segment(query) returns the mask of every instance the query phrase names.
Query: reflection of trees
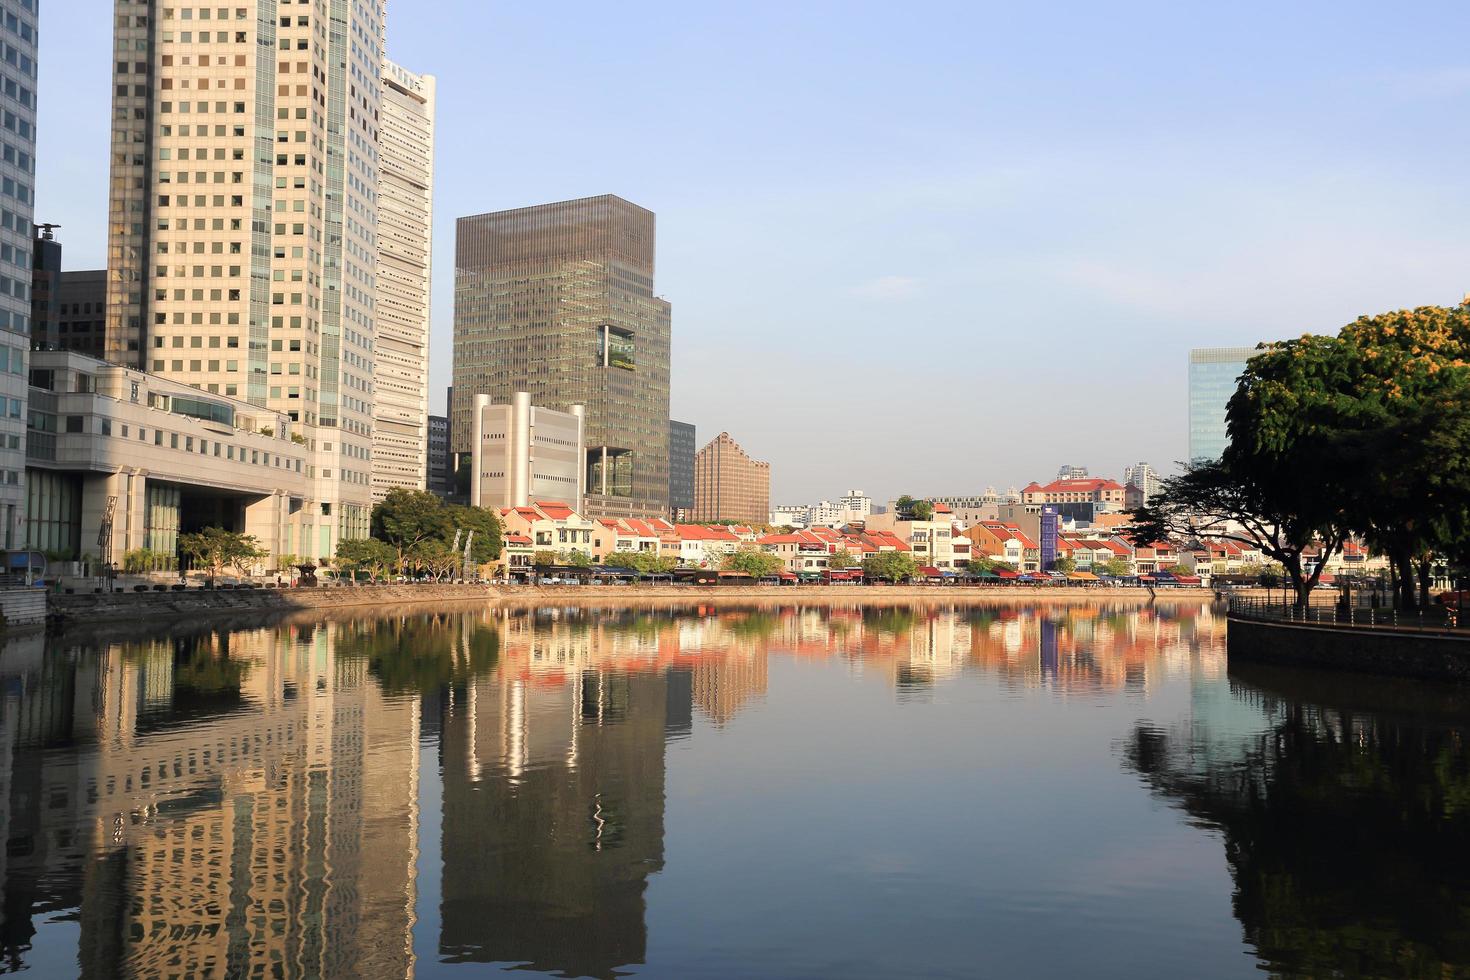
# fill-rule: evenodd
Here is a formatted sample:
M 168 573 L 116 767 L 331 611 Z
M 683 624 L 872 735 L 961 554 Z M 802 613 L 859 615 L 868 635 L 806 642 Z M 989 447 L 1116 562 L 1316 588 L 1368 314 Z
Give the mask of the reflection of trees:
M 385 694 L 432 693 L 447 685 L 461 685 L 470 678 L 480 676 L 492 670 L 499 660 L 499 636 L 496 630 L 475 624 L 464 627 L 458 617 L 427 616 L 420 618 L 367 622 L 349 634 L 345 630 L 339 642 L 339 657 L 365 659 Z
M 1222 832 L 1236 887 L 1234 908 L 1247 936 L 1269 968 L 1293 976 L 1470 976 L 1470 766 L 1462 731 L 1396 724 L 1380 718 L 1289 703 L 1267 702 L 1270 726 L 1237 742 L 1204 729 L 1163 731 L 1140 724 L 1125 747 L 1126 764 L 1140 773 L 1158 793 Z
M 915 611 L 910 609 L 899 607 L 866 607 L 861 611 L 865 628 L 872 629 L 878 632 L 896 636 L 905 636 L 913 631 L 915 624 Z

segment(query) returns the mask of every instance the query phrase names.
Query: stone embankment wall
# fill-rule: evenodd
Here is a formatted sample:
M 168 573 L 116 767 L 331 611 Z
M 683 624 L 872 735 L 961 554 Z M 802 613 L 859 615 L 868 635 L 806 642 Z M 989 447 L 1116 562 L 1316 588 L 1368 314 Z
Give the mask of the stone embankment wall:
M 1470 634 L 1441 634 L 1389 628 L 1342 627 L 1253 621 L 1231 617 L 1226 640 L 1231 660 L 1328 668 L 1422 679 L 1470 682 Z
M 184 618 L 209 614 L 274 613 L 350 607 L 401 606 L 409 604 L 487 601 L 495 595 L 489 586 L 443 584 L 439 585 L 395 585 L 348 588 L 317 588 L 233 590 L 192 590 L 184 592 L 124 592 L 70 595 L 53 593 L 49 596 L 52 618 L 65 625 L 106 621 L 133 621 L 160 618 Z
M 52 620 L 65 624 L 176 619 L 212 614 L 245 615 L 316 610 L 478 602 L 517 607 L 544 605 L 634 605 L 863 604 L 867 605 L 931 603 L 942 604 L 1011 605 L 1044 602 L 1124 602 L 1142 604 L 1152 601 L 1145 590 L 1134 589 L 809 586 L 791 587 L 603 586 L 498 586 L 441 584 L 369 586 L 346 588 L 273 589 L 93 594 L 49 594 Z M 1200 604 L 1214 598 L 1207 590 L 1160 591 L 1156 602 Z
M 0 589 L 0 614 L 6 627 L 43 625 L 48 615 L 47 596 L 43 590 L 32 588 Z

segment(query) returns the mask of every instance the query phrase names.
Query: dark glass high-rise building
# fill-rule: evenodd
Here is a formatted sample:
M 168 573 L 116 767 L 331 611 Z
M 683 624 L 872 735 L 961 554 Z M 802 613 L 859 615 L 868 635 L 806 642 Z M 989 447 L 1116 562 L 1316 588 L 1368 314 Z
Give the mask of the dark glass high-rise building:
M 451 410 L 451 451 L 469 452 L 470 413 L 476 393 L 487 393 L 493 403 L 508 403 L 516 391 L 528 391 L 534 405 L 564 412 L 577 403 L 586 407 L 586 511 L 593 517 L 662 516 L 669 511 L 669 403 L 671 306 L 654 294 L 655 215 L 612 194 L 590 198 L 462 218 L 457 222 L 453 392 Z
M 692 511 L 695 499 L 695 458 L 697 450 L 695 424 L 670 420 L 670 465 L 670 510 L 676 517 L 681 511 Z

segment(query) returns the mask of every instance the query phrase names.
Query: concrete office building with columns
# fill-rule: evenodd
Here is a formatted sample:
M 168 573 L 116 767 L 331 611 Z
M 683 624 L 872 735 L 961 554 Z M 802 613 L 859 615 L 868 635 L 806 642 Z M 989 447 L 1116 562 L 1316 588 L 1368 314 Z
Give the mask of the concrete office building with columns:
M 289 416 L 238 400 L 202 393 L 191 386 L 71 352 L 35 352 L 32 357 L 28 443 L 26 547 L 75 561 L 89 555 L 121 565 L 125 553 L 144 548 L 170 557 L 176 555 L 179 535 L 213 525 L 254 535 L 272 555 L 298 554 L 301 541 L 320 540 L 318 519 L 303 507 L 310 484 L 305 471 L 310 452 L 289 437 Z M 99 538 L 111 512 L 110 550 Z
M 390 61 L 384 63 L 379 203 L 378 308 L 372 474 L 374 499 L 380 500 L 393 488 L 426 489 L 433 186 L 436 81 L 433 75 L 416 74 Z
M 114 32 L 106 360 L 198 387 L 207 396 L 245 401 L 260 412 L 283 415 L 306 449 L 304 501 L 288 528 L 288 551 L 317 558 L 332 555 L 339 540 L 367 536 L 371 505 L 378 290 L 378 216 L 383 49 L 383 2 L 287 4 L 269 0 L 234 0 L 229 4 L 164 5 L 151 0 L 114 0 Z
M 474 401 L 472 453 L 471 505 L 492 508 L 523 507 L 541 499 L 565 502 L 580 514 L 585 500 L 585 411 L 582 405 L 572 405 L 566 413 L 532 405 L 529 392 L 516 392 L 508 404 L 491 404 L 488 394 L 477 394 Z

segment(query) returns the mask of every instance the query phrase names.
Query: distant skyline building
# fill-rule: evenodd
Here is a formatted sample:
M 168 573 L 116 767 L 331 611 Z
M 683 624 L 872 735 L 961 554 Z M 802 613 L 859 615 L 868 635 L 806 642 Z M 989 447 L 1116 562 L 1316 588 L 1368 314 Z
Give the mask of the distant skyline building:
M 174 6 L 136 0 L 114 0 L 110 156 L 106 359 L 284 415 L 309 452 L 306 494 L 293 501 L 286 551 L 315 560 L 334 556 L 338 541 L 368 536 L 372 502 L 373 436 L 378 306 L 378 217 L 383 49 L 383 0 L 290 6 L 269 0 Z
M 585 476 L 584 409 L 574 404 L 567 413 L 533 406 L 529 393 L 517 392 L 508 404 L 492 405 L 487 394 L 476 394 L 470 485 L 470 505 L 498 509 L 527 506 L 536 501 L 555 501 L 569 504 L 574 511 L 582 511 L 583 481 Z
M 453 476 L 449 446 L 450 423 L 447 417 L 430 415 L 427 424 L 427 461 L 426 490 L 442 497 L 449 496 L 453 490 Z
M 60 276 L 57 348 L 102 358 L 105 348 L 107 293 L 107 270 L 85 270 L 81 271 L 63 271 Z
M 1221 457 L 1229 443 L 1226 421 L 1228 402 L 1235 392 L 1239 376 L 1244 372 L 1247 360 L 1258 352 L 1255 348 L 1209 348 L 1191 350 L 1189 357 L 1189 460 L 1215 460 Z
M 37 226 L 32 242 L 31 315 L 30 337 L 32 349 L 53 350 L 58 349 L 60 329 L 61 280 L 63 253 L 62 243 L 56 240 L 50 227 Z
M 683 512 L 691 512 L 694 506 L 694 462 L 697 450 L 697 437 L 695 424 L 670 420 L 669 469 L 670 475 L 670 514 L 679 518 Z
M 527 391 L 536 405 L 562 411 L 578 403 L 586 408 L 585 508 L 588 517 L 662 517 L 670 511 L 669 410 L 671 307 L 655 293 L 655 214 L 615 196 L 601 196 L 459 218 L 456 230 L 456 275 L 451 452 L 470 450 L 469 422 L 476 394 L 486 394 L 496 403 L 508 402 L 516 391 Z
M 727 432 L 722 432 L 697 454 L 695 464 L 695 500 L 693 520 L 703 522 L 732 520 L 748 523 L 765 522 L 770 513 L 770 463 L 752 459 Z
M 380 177 L 378 189 L 378 292 L 372 476 L 374 500 L 380 500 L 392 488 L 424 489 L 427 464 L 427 438 L 436 77 L 413 72 L 387 59 L 383 64 Z
M 1123 473 L 1123 482 L 1126 486 L 1131 485 L 1138 490 L 1141 503 L 1147 504 L 1160 489 L 1161 478 L 1156 470 L 1148 462 L 1140 462 L 1124 468 Z
M 5 21 L 5 57 L 0 66 L 0 82 L 5 90 L 3 156 L 0 165 L 3 186 L 0 190 L 0 401 L 4 407 L 0 420 L 0 517 L 5 522 L 0 542 L 7 549 L 20 547 L 24 529 L 28 385 L 27 352 L 31 346 L 31 315 L 30 287 L 34 271 L 32 257 L 36 160 L 38 4 L 35 0 L 0 0 L 0 11 Z
M 1064 465 L 1059 468 L 1057 480 L 1072 480 L 1085 479 L 1089 477 L 1089 470 L 1086 466 Z

